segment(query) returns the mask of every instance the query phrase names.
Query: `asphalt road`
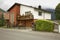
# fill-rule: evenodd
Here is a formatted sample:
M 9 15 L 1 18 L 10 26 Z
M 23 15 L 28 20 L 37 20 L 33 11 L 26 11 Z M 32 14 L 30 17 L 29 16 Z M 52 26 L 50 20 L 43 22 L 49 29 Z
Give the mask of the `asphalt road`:
M 38 32 L 30 31 L 26 31 L 18 30 L 20 31 L 16 30 L 12 30 L 4 29 L 0 29 L 0 40 L 60 40 L 60 34 L 54 33 L 42 32 Z

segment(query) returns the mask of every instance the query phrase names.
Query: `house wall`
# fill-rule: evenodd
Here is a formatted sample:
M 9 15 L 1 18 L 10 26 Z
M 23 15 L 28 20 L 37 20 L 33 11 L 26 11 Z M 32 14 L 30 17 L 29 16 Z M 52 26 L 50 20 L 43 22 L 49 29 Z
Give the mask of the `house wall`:
M 9 11 L 10 13 L 14 13 L 14 23 L 16 26 L 17 22 L 17 15 L 21 15 L 19 14 L 20 12 L 20 5 L 14 5 Z M 10 21 L 11 23 L 11 20 Z
M 5 13 L 3 13 L 4 18 L 5 20 L 9 20 L 9 13 L 7 12 Z
M 51 19 L 51 13 L 45 13 L 45 19 Z
M 20 14 L 23 15 L 24 14 L 25 16 L 25 12 L 30 11 L 31 11 L 32 15 L 33 13 L 34 19 L 51 19 L 51 14 L 45 13 L 43 11 L 41 16 L 38 15 L 38 11 L 34 10 L 34 8 L 22 5 L 20 7 Z

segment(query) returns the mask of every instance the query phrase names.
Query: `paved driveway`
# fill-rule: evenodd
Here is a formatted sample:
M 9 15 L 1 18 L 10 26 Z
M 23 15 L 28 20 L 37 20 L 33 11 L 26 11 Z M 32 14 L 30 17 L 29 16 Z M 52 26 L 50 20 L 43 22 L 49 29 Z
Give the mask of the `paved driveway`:
M 54 33 L 42 32 L 36 32 L 30 31 L 24 30 L 26 31 L 22 30 L 15 30 L 3 29 L 0 28 L 0 40 L 60 40 L 60 34 Z

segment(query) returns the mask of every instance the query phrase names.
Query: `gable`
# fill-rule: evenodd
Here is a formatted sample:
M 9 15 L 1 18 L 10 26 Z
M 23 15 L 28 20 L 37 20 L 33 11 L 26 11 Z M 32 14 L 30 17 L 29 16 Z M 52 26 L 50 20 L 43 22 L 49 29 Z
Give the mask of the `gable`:
M 16 3 L 6 11 L 9 11 L 16 6 L 20 6 L 21 5 Z

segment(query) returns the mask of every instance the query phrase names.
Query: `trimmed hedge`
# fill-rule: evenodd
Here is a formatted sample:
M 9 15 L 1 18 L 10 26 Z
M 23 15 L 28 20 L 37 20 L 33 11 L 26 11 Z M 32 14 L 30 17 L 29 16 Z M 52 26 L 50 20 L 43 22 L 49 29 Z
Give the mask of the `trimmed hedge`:
M 35 30 L 40 31 L 45 31 L 52 32 L 54 28 L 54 25 L 52 21 L 44 20 L 38 20 L 34 23 L 36 24 Z

